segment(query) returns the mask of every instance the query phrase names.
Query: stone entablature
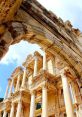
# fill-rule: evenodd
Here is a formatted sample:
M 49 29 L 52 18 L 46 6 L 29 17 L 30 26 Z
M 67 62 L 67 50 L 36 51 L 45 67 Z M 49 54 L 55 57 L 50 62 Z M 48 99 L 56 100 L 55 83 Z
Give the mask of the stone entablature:
M 43 85 L 46 84 L 46 86 L 53 90 L 55 90 L 55 86 L 58 81 L 60 78 L 60 76 L 58 76 L 58 77 L 52 74 L 51 74 L 45 70 L 42 70 L 39 72 L 40 73 L 36 75 L 38 76 L 33 77 L 32 84 L 30 86 L 30 90 L 34 90 L 33 89 L 35 90 L 35 87 L 37 91 L 39 87 L 40 88 L 41 88 L 43 83 Z

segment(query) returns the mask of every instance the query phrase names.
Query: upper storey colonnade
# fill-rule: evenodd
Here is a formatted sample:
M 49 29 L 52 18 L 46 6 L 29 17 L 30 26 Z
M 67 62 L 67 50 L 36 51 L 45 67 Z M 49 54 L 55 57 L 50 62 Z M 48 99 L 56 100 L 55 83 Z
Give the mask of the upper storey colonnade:
M 40 71 L 43 70 L 48 70 L 50 73 L 55 74 L 56 74 L 57 68 L 55 68 L 55 61 L 54 63 L 55 57 L 51 55 L 52 56 L 49 56 L 49 52 L 47 55 L 45 51 L 43 54 L 43 56 L 41 55 L 37 52 L 35 52 L 33 56 L 31 55 L 28 56 L 26 61 L 23 63 L 24 67 L 25 68 L 20 67 L 16 68 L 14 72 L 12 73 L 11 78 L 8 79 L 8 84 L 5 95 L 4 99 L 5 99 L 11 96 L 12 93 L 17 91 L 21 88 L 19 87 L 24 88 L 26 87 L 27 89 L 26 85 L 26 81 L 28 86 L 28 80 L 30 84 L 31 80 L 28 79 L 32 76 L 33 77 L 37 76 Z

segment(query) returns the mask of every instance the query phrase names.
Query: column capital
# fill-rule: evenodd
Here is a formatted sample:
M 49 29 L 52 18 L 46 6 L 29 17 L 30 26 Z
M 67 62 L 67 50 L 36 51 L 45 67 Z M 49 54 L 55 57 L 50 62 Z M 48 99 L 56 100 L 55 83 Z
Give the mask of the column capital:
M 37 91 L 34 90 L 30 91 L 30 94 L 33 95 L 34 93 L 34 96 L 36 92 Z
M 35 51 L 34 54 L 34 58 L 39 58 L 40 54 L 38 51 Z
M 44 85 L 43 83 L 41 87 L 43 88 L 41 89 L 47 89 L 47 85 L 45 81 Z
M 38 56 L 34 56 L 34 60 L 38 60 Z
M 15 102 L 12 101 L 11 104 L 13 107 L 15 104 Z
M 22 99 L 20 98 L 18 101 L 18 103 L 22 103 Z
M 66 71 L 70 70 L 68 69 L 70 68 L 66 67 L 61 70 L 60 71 L 60 75 L 62 76 L 66 76 Z
M 14 82 L 14 78 L 12 76 L 11 81 L 11 83 Z
M 9 86 L 12 80 L 11 78 L 8 78 L 8 82 Z
M 25 68 L 24 67 L 23 72 L 28 70 Z

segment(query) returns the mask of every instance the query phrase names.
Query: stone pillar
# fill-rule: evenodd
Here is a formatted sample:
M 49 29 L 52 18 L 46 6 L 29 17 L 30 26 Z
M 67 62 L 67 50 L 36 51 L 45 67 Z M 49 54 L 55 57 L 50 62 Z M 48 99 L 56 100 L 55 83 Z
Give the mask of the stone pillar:
M 76 117 L 81 117 L 79 115 L 79 111 L 76 107 Z
M 17 110 L 16 117 L 21 117 L 22 105 L 22 103 L 20 99 L 18 103 Z
M 73 85 L 70 83 L 69 88 L 70 86 L 70 91 L 72 96 L 72 100 L 73 104 L 77 103 L 77 102 L 75 94 Z
M 26 69 L 24 69 L 23 80 L 22 78 L 22 83 L 21 87 L 24 88 L 25 87 L 26 77 L 26 73 L 27 75 L 26 71 L 27 73 Z
M 44 52 L 43 59 L 43 70 L 47 70 L 47 63 L 46 56 L 46 52 Z
M 7 115 L 7 111 L 5 110 L 4 109 L 3 117 L 6 117 Z
M 47 102 L 47 90 L 46 86 L 43 86 L 42 89 L 42 117 L 48 117 Z
M 52 74 L 56 73 L 54 71 L 55 64 L 54 63 L 54 58 L 51 59 L 52 70 Z
M 55 90 L 54 94 L 55 98 L 55 117 L 60 117 L 60 112 L 59 105 L 60 107 L 59 103 L 61 103 L 59 101 L 60 97 L 58 99 L 58 96 L 60 96 L 60 91 L 62 91 L 60 89 L 58 90 L 59 89 Z
M 14 91 L 18 91 L 20 87 L 20 74 L 19 74 L 17 79 L 16 90 Z
M 39 57 L 35 56 L 34 68 L 34 78 L 37 74 L 38 64 L 38 58 Z
M 8 96 L 8 92 L 10 85 L 10 79 L 8 79 L 8 83 L 5 94 L 4 98 L 5 100 Z
M 51 55 L 51 60 L 48 61 L 47 65 L 48 71 L 52 74 L 54 74 L 54 60 Z
M 10 113 L 8 113 L 8 117 L 10 117 Z
M 61 75 L 63 89 L 64 97 L 66 110 L 67 117 L 74 117 L 74 114 L 72 105 L 72 101 L 70 96 L 69 87 L 68 83 L 67 78 L 64 74 L 63 72 Z
M 15 104 L 13 102 L 11 105 L 10 117 L 14 117 L 15 109 Z
M 12 92 L 13 85 L 14 81 L 14 79 L 13 77 L 10 85 L 10 88 L 8 97 L 10 97 Z
M 77 112 L 77 117 L 82 117 L 82 105 L 81 103 L 78 107 Z
M 0 117 L 2 117 L 2 112 L 0 112 Z
M 30 110 L 30 116 L 28 117 L 35 117 L 35 92 L 33 90 L 31 93 L 31 97 Z

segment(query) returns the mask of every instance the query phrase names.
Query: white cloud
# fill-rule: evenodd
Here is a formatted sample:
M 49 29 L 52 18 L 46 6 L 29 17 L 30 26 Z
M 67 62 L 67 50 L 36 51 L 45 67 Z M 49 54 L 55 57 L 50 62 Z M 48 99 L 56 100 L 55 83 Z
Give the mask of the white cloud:
M 34 44 L 30 44 L 24 41 L 21 41 L 20 43 L 10 46 L 9 51 L 8 52 L 5 56 L 0 62 L 0 64 L 7 64 L 14 63 L 14 62 L 18 64 L 16 65 L 21 65 L 22 63 L 22 61 L 23 63 L 28 54 L 32 53 L 37 50 L 41 52 L 40 47 L 38 45 Z
M 78 0 L 47 0 L 47 3 L 46 0 L 38 0 L 38 2 L 39 2 L 43 5 L 49 10 L 53 11 L 57 16 L 62 18 L 64 21 L 69 20 L 71 21 L 74 27 L 79 28 L 80 28 L 81 31 L 82 29 L 82 24 L 81 26 L 82 17 L 81 12 L 82 14 L 82 6 L 81 2 L 82 2 L 81 0 L 79 0 L 79 3 Z

